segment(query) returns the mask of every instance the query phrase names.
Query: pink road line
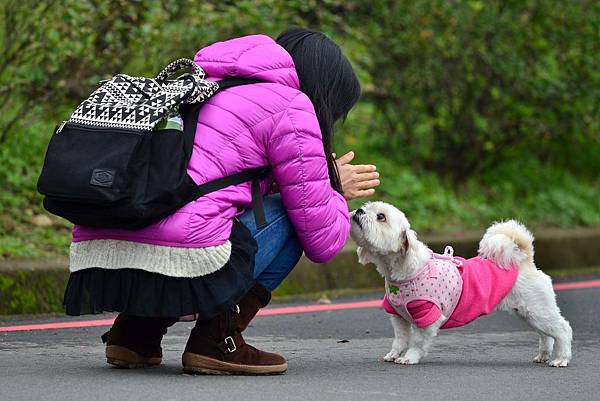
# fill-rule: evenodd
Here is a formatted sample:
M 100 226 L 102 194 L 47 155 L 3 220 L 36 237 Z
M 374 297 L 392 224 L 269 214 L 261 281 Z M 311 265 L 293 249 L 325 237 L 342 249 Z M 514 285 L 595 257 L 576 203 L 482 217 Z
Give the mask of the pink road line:
M 268 308 L 259 311 L 258 315 L 263 316 L 286 315 L 304 313 L 327 312 L 331 311 L 357 309 L 374 308 L 380 307 L 381 303 L 381 299 L 356 302 L 331 304 L 304 305 L 284 307 Z M 115 319 L 103 319 L 101 320 L 88 320 L 37 324 L 10 326 L 0 326 L 0 332 L 10 332 L 40 330 L 48 330 L 107 326 L 111 326 Z M 558 291 L 578 289 L 596 288 L 600 288 L 600 280 L 583 281 L 554 284 L 554 289 Z
M 110 326 L 114 323 L 114 318 L 112 319 L 94 320 L 90 320 L 66 322 L 62 322 L 38 324 L 25 325 L 11 326 L 0 326 L 0 332 L 28 331 L 35 330 L 51 330 L 56 329 L 79 328 L 91 327 L 106 326 Z
M 554 289 L 558 291 L 562 290 L 581 289 L 592 288 L 596 288 L 600 287 L 600 280 L 590 280 L 588 281 L 569 282 L 565 283 L 558 283 L 553 285 Z
M 260 310 L 258 314 L 260 316 L 266 316 L 279 315 L 292 314 L 316 312 L 321 312 L 352 309 L 375 308 L 380 306 L 382 301 L 379 299 L 375 300 L 348 303 L 330 304 L 306 305 L 275 308 L 269 308 Z

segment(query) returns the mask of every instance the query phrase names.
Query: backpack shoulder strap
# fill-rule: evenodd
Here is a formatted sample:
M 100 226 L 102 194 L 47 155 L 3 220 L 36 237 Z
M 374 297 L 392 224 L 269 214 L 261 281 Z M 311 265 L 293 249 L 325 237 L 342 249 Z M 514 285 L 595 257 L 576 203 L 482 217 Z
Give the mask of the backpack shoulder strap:
M 226 187 L 233 185 L 237 185 L 246 182 L 251 181 L 252 208 L 254 213 L 256 228 L 260 229 L 265 227 L 267 223 L 264 209 L 263 196 L 260 190 L 260 179 L 264 178 L 271 171 L 268 166 L 244 170 L 238 173 L 205 183 L 197 187 L 197 197 L 199 197 Z M 253 79 L 229 78 L 216 82 L 219 86 L 217 92 L 228 88 L 245 85 L 264 82 L 264 81 Z
M 199 197 L 226 187 L 252 181 L 251 186 L 252 208 L 254 213 L 256 228 L 261 229 L 265 227 L 267 223 L 264 209 L 263 198 L 260 188 L 260 180 L 265 177 L 270 171 L 270 167 L 260 167 L 249 169 L 218 179 L 197 186 L 197 197 Z
M 267 83 L 261 80 L 255 79 L 233 78 L 227 78 L 222 80 L 216 81 L 219 87 L 218 91 L 233 87 L 251 84 L 260 83 Z

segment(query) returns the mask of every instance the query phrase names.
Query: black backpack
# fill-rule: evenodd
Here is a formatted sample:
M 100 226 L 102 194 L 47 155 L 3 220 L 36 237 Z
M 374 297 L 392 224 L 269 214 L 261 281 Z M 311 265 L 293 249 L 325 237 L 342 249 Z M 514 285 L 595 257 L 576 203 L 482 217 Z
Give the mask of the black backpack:
M 268 174 L 268 166 L 247 170 L 198 186 L 186 172 L 192 152 L 198 115 L 203 102 L 219 91 L 230 87 L 261 82 L 256 80 L 230 79 L 214 82 L 204 81 L 204 72 L 190 59 L 180 59 L 170 64 L 155 79 L 136 77 L 120 74 L 105 82 L 77 107 L 70 119 L 56 128 L 49 143 L 42 171 L 38 181 L 38 191 L 45 196 L 43 203 L 46 210 L 75 224 L 100 228 L 139 229 L 165 218 L 186 204 L 206 194 L 228 186 L 252 181 L 252 204 L 258 228 L 266 224 L 262 203 L 259 180 Z M 190 67 L 193 71 L 172 81 L 167 78 L 183 67 Z

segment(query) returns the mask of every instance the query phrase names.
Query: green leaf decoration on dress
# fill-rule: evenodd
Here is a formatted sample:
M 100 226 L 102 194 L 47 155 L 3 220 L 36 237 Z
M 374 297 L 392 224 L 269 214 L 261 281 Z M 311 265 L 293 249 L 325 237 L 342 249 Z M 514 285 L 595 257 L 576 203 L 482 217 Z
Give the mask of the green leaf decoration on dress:
M 391 286 L 390 289 L 390 293 L 394 295 L 397 295 L 397 293 L 399 289 L 397 286 Z

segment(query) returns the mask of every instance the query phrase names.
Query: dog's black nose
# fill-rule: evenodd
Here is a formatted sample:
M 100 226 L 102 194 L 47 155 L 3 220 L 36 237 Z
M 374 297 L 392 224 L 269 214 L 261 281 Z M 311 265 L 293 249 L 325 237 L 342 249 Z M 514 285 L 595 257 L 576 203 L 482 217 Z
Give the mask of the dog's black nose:
M 357 215 L 361 215 L 365 213 L 363 209 L 360 208 L 356 210 L 355 214 Z

